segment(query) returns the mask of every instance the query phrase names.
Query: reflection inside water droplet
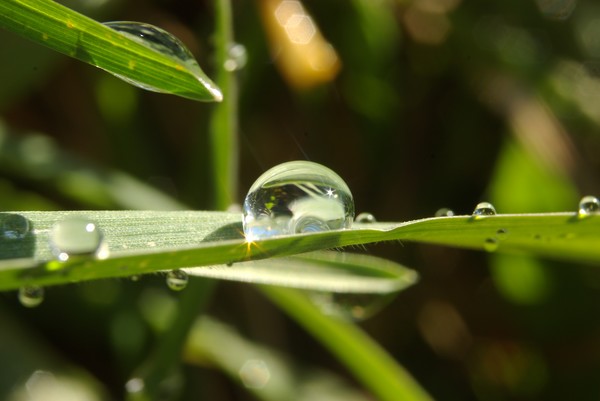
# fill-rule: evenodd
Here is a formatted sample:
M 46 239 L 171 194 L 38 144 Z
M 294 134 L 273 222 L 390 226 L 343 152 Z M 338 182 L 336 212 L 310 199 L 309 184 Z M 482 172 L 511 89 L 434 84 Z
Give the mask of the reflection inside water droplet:
M 81 217 L 70 217 L 55 224 L 52 229 L 50 235 L 50 247 L 53 253 L 59 261 L 66 261 L 73 256 L 94 256 L 102 259 L 108 257 L 108 248 L 103 240 L 103 235 L 99 228 L 91 220 Z
M 598 214 L 600 211 L 600 200 L 594 196 L 585 196 L 579 201 L 578 216 L 579 218 L 583 218 L 588 217 L 594 214 Z
M 167 273 L 166 282 L 168 286 L 171 290 L 178 291 L 184 290 L 188 283 L 189 279 L 188 274 L 184 271 L 179 269 L 175 269 L 170 271 Z
M 243 209 L 243 227 L 246 238 L 249 242 L 278 235 L 301 233 L 349 228 L 354 218 L 354 202 L 349 189 L 344 181 L 334 172 L 326 167 L 316 163 L 305 161 L 295 161 L 278 165 L 267 171 L 257 179 L 250 189 L 245 199 Z
M 44 288 L 37 286 L 27 286 L 19 288 L 18 298 L 21 304 L 26 307 L 31 308 L 39 306 L 43 302 L 44 298 Z
M 308 292 L 309 299 L 320 309 L 323 314 L 349 320 L 361 321 L 374 315 L 378 312 L 393 299 L 397 295 L 395 293 L 389 294 L 377 294 L 345 293 L 320 292 Z
M 189 50 L 180 40 L 170 33 L 160 28 L 149 24 L 129 21 L 116 21 L 114 22 L 106 22 L 104 25 L 151 49 L 168 57 L 181 64 L 181 68 L 187 70 L 195 76 L 212 94 L 217 101 L 222 101 L 222 95 L 218 88 L 214 87 L 211 82 L 204 79 L 204 75 L 197 62 Z M 158 92 L 164 92 L 162 89 L 137 81 L 119 74 L 115 74 L 110 71 L 108 72 L 129 83 L 146 90 Z M 129 69 L 136 69 L 135 62 L 131 61 L 127 64 Z
M 1 234 L 5 239 L 12 240 L 16 240 L 24 238 L 29 233 L 30 229 L 30 224 L 28 219 L 21 215 L 17 214 L 2 214 L 0 218 L 1 224 Z
M 435 214 L 435 217 L 450 217 L 454 216 L 454 211 L 448 208 L 441 208 L 437 210 Z
M 245 46 L 235 43 L 230 46 L 228 50 L 227 56 L 228 56 L 224 64 L 224 68 L 228 71 L 235 71 L 240 70 L 246 65 L 247 61 L 247 52 Z
M 486 216 L 491 216 L 496 214 L 496 211 L 494 207 L 491 203 L 487 202 L 482 202 L 478 204 L 477 205 L 472 214 L 474 218 L 482 218 Z
M 376 219 L 374 215 L 370 213 L 364 212 L 359 214 L 358 214 L 355 219 L 356 224 L 357 223 L 372 223 L 376 222 Z

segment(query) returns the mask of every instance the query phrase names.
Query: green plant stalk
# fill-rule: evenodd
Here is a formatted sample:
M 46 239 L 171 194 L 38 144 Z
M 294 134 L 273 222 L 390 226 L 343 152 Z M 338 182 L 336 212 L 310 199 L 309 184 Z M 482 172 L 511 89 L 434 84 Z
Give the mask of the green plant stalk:
M 296 290 L 281 288 L 273 286 L 261 286 L 262 292 L 273 302 L 293 318 L 328 349 L 368 388 L 382 401 L 427 401 L 432 399 L 410 375 L 407 371 L 398 364 L 390 355 L 354 324 L 341 320 L 325 316 L 302 294 Z
M 214 209 L 225 210 L 236 197 L 237 185 L 237 95 L 234 75 L 224 67 L 228 56 L 228 52 L 233 36 L 231 9 L 230 0 L 215 0 L 216 27 L 215 40 L 215 48 L 217 72 L 217 81 L 225 98 L 212 111 L 210 125 L 210 135 L 212 163 L 213 189 L 215 196 L 213 203 Z M 160 394 L 160 385 L 181 361 L 181 354 L 187 337 L 197 316 L 206 309 L 216 287 L 216 281 L 195 276 L 190 282 L 180 298 L 176 316 L 170 330 L 165 333 L 159 341 L 155 351 L 141 371 L 141 376 L 146 384 L 142 394 L 130 394 L 130 401 L 148 401 L 158 399 Z
M 216 82 L 221 89 L 224 97 L 222 103 L 215 104 L 210 123 L 210 134 L 214 199 L 214 206 L 219 210 L 224 210 L 236 201 L 238 188 L 238 124 L 237 120 L 238 106 L 238 90 L 234 72 L 226 70 L 225 65 L 229 57 L 229 50 L 233 42 L 233 20 L 230 0 L 215 0 L 216 27 L 215 46 Z
M 199 68 L 193 72 L 187 66 L 172 58 L 143 45 L 98 22 L 50 0 L 1 0 L 0 5 L 0 26 L 19 35 L 64 54 L 100 68 L 165 92 L 200 101 L 220 101 L 223 95 L 214 84 Z

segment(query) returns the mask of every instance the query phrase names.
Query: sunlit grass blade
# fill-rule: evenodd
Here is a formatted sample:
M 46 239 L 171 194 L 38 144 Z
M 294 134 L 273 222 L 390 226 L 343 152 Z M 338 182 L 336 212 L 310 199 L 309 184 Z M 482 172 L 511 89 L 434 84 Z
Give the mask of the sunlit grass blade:
M 431 398 L 410 375 L 385 351 L 359 328 L 353 324 L 343 320 L 329 318 L 321 313 L 304 295 L 295 290 L 263 285 L 262 291 L 279 307 L 292 317 L 337 357 L 354 375 L 382 401 L 420 401 L 431 400 Z
M 0 272 L 0 289 L 14 289 L 26 284 L 51 285 L 83 280 L 127 276 L 169 269 L 226 264 L 273 257 L 293 255 L 311 251 L 384 241 L 402 240 L 500 252 L 525 253 L 577 262 L 600 263 L 600 216 L 578 217 L 576 213 L 500 215 L 477 218 L 470 216 L 431 218 L 401 223 L 381 223 L 357 224 L 351 229 L 276 237 L 254 242 L 247 242 L 242 234 L 241 215 L 237 213 L 188 211 L 183 212 L 119 211 L 78 211 L 74 212 L 25 212 L 0 214 L 0 225 L 5 232 L 0 238 Z M 52 225 L 71 216 L 82 216 L 94 222 L 103 233 L 108 253 L 106 258 L 74 258 L 62 263 L 58 262 L 49 245 Z M 28 224 L 20 223 L 29 230 L 21 235 L 6 235 L 6 225 L 14 224 L 22 217 Z
M 47 47 L 138 83 L 146 87 L 151 87 L 159 91 L 201 101 L 222 101 L 222 94 L 212 81 L 198 68 L 191 68 L 188 64 L 146 46 L 102 24 L 57 3 L 50 0 L 5 0 L 0 2 L 0 27 L 4 28 Z
M 195 268 L 187 270 L 189 274 L 211 278 L 250 282 L 257 284 L 270 284 L 309 290 L 348 293 L 389 293 L 398 291 L 415 283 L 417 279 L 417 273 L 391 261 L 373 256 L 331 251 L 333 252 L 315 252 L 289 257 L 268 259 L 238 263 L 230 265 L 221 265 L 210 268 Z

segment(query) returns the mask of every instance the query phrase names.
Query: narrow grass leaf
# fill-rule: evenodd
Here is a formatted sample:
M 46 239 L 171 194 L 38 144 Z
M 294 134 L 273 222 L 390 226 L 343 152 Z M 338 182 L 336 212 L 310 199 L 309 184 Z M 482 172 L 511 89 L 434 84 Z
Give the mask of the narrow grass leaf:
M 2 0 L 0 4 L 0 27 L 6 29 L 49 48 L 105 70 L 136 83 L 140 86 L 200 101 L 222 101 L 222 93 L 195 63 L 187 63 L 144 44 L 130 36 L 121 33 L 55 2 L 50 0 Z

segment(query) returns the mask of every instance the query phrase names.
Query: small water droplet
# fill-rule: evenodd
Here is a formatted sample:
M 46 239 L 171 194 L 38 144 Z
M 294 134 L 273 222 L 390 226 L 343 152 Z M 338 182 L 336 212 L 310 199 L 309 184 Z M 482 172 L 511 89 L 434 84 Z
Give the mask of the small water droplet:
M 140 393 L 144 390 L 145 386 L 144 380 L 141 378 L 134 377 L 127 381 L 125 385 L 125 389 L 127 393 L 132 394 Z
M 21 304 L 26 307 L 31 308 L 39 306 L 43 302 L 44 298 L 44 287 L 33 286 L 27 286 L 19 288 L 18 298 Z
M 138 282 L 140 280 L 140 276 L 138 275 L 132 275 L 134 276 L 130 276 L 130 280 L 134 282 Z
M 499 228 L 496 233 L 499 240 L 503 240 L 507 238 L 509 233 L 507 232 L 509 231 L 503 228 Z
M 1 224 L 1 233 L 4 238 L 10 240 L 16 240 L 24 238 L 29 233 L 30 229 L 30 223 L 28 219 L 21 215 L 17 214 L 2 214 L 0 218 Z
M 373 214 L 364 212 L 359 214 L 358 214 L 355 219 L 355 222 L 360 223 L 372 223 L 376 222 L 376 219 Z
M 108 249 L 103 239 L 102 231 L 91 220 L 81 217 L 70 217 L 55 224 L 52 229 L 50 235 L 50 247 L 53 253 L 59 261 L 66 261 L 73 256 L 94 256 L 100 258 L 106 258 L 108 255 Z
M 235 43 L 230 46 L 228 50 L 226 62 L 225 60 L 224 65 L 225 70 L 230 71 L 236 71 L 242 69 L 246 65 L 247 61 L 247 52 L 245 46 Z
M 488 252 L 493 252 L 497 250 L 499 244 L 497 239 L 495 238 L 488 238 L 486 239 L 485 239 L 483 247 Z
M 188 274 L 184 271 L 179 269 L 175 269 L 170 271 L 167 273 L 166 282 L 168 286 L 171 290 L 177 291 L 181 291 L 187 286 L 189 279 Z
M 190 51 L 180 40 L 170 33 L 160 28 L 149 24 L 129 21 L 116 21 L 104 23 L 104 25 L 151 49 L 168 57 L 181 64 L 181 70 L 185 69 L 196 76 L 202 83 L 212 94 L 217 101 L 222 101 L 222 93 L 209 81 L 204 78 L 204 75 L 197 62 Z M 127 77 L 107 71 L 119 78 L 131 84 L 146 90 L 158 92 L 164 92 L 163 90 L 141 82 L 133 80 Z M 132 67 L 131 62 L 128 62 L 128 68 Z
M 437 210 L 435 214 L 435 217 L 450 217 L 454 216 L 454 211 L 448 208 L 441 208 Z
M 579 218 L 583 218 L 588 217 L 594 214 L 598 214 L 600 211 L 600 200 L 594 196 L 585 196 L 579 201 L 578 216 Z
M 344 180 L 327 167 L 309 161 L 294 161 L 281 164 L 272 168 L 259 177 L 251 187 L 245 199 L 243 207 L 243 230 L 248 242 L 280 235 L 350 228 L 354 217 L 354 202 L 350 191 Z
M 267 364 L 262 359 L 248 359 L 242 366 L 239 371 L 239 376 L 245 387 L 253 389 L 260 389 L 265 387 L 269 382 L 271 377 L 271 373 Z
M 478 203 L 472 214 L 474 218 L 478 219 L 487 216 L 492 216 L 496 214 L 496 211 L 494 207 L 491 203 L 487 202 L 480 202 L 482 203 Z
M 308 292 L 310 300 L 320 309 L 323 314 L 348 320 L 361 321 L 373 316 L 378 312 L 395 297 L 395 294 L 373 294 L 351 293 L 315 292 Z

